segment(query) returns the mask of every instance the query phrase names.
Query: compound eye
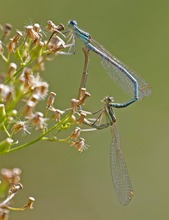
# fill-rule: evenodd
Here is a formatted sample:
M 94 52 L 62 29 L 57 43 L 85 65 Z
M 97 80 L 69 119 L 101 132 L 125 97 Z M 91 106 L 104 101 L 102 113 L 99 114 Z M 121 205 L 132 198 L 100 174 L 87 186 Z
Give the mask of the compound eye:
M 108 101 L 111 102 L 115 101 L 114 100 L 113 97 L 108 97 Z
M 77 24 L 77 22 L 73 20 L 72 20 L 68 22 L 68 25 L 72 26 L 76 26 Z

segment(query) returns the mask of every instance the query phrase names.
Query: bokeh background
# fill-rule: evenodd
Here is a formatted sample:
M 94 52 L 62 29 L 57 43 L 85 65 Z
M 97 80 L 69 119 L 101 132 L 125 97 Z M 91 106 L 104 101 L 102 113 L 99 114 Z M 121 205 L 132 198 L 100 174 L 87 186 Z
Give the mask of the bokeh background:
M 169 194 L 169 120 L 169 101 L 168 97 L 169 83 L 169 1 L 165 0 L 160 1 L 154 0 L 106 0 L 102 1 L 94 0 L 89 1 L 73 0 L 58 1 L 54 0 L 42 1 L 25 0 L 5 1 L 1 0 L 0 24 L 11 23 L 16 30 L 31 22 L 38 22 L 44 27 L 48 19 L 54 22 L 67 24 L 68 20 L 73 19 L 78 21 L 79 27 L 91 33 L 93 37 L 136 71 L 151 84 L 153 92 L 151 96 L 124 109 L 115 109 L 121 138 L 122 147 L 134 188 L 134 196 L 130 204 L 125 207 L 121 206 L 116 197 L 111 178 L 109 167 L 109 151 L 111 139 L 111 134 L 109 129 L 96 132 L 85 133 L 84 136 L 90 146 L 89 150 L 81 154 L 65 144 L 51 143 L 40 143 L 20 151 L 0 158 L 0 167 L 19 167 L 23 170 L 22 181 L 24 188 L 15 198 L 15 206 L 22 206 L 27 200 L 28 196 L 34 196 L 36 200 L 33 210 L 21 212 L 11 212 L 11 219 L 24 219 L 49 220 L 53 219 L 66 220 L 94 220 L 111 219 L 140 220 L 156 220 L 169 218 L 168 198 Z M 84 58 L 81 50 L 82 44 L 78 42 L 76 55 L 68 56 L 60 56 L 53 62 L 48 63 L 42 77 L 50 83 L 50 89 L 58 94 L 57 99 L 57 105 L 64 109 L 68 106 L 71 98 L 76 97 L 83 67 Z M 127 100 L 127 96 L 111 82 L 102 67 L 96 55 L 92 53 L 87 88 L 92 95 L 87 105 L 87 109 L 95 110 L 101 107 L 100 101 L 105 95 L 112 95 L 118 101 Z

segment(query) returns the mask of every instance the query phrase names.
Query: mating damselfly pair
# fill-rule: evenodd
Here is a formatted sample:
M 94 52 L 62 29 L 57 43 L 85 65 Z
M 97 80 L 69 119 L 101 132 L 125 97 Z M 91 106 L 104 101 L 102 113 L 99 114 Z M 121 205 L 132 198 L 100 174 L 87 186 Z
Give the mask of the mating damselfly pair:
M 148 96 L 151 94 L 151 90 L 150 86 L 144 79 L 122 62 L 105 49 L 105 48 L 93 39 L 90 34 L 80 29 L 77 25 L 76 21 L 72 20 L 68 22 L 69 31 L 68 29 L 69 36 L 72 40 L 70 47 L 76 47 L 76 38 L 79 38 L 85 45 L 86 50 L 91 51 L 100 56 L 102 65 L 112 80 L 124 91 L 130 95 L 132 99 L 126 102 L 122 103 L 115 103 L 111 97 L 107 97 L 103 100 L 104 104 L 102 111 L 110 121 L 106 124 L 98 124 L 94 123 L 90 125 L 98 130 L 110 126 L 112 134 L 111 153 L 111 168 L 113 181 L 116 193 L 121 204 L 126 205 L 130 202 L 133 194 L 133 190 L 131 182 L 126 165 L 122 152 L 120 148 L 120 140 L 118 131 L 116 125 L 116 118 L 112 107 L 121 108 L 126 107 L 131 104 L 138 100 L 141 100 L 144 96 Z M 88 67 L 87 69 L 88 64 L 86 62 L 86 68 L 85 70 L 87 75 Z M 86 78 L 84 83 L 83 81 L 83 86 L 86 86 Z M 69 49 L 67 54 L 71 54 Z

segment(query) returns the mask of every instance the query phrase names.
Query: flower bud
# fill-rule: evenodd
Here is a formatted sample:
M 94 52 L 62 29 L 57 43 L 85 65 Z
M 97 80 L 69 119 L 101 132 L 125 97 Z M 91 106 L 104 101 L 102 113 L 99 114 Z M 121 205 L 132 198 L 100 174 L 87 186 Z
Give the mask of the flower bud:
M 86 116 L 87 116 L 86 113 L 82 112 L 81 113 L 79 119 L 77 120 L 77 124 L 83 124 Z
M 21 38 L 23 35 L 21 31 L 16 31 L 16 35 L 12 38 L 12 40 L 14 43 L 18 43 L 18 42 Z
M 87 147 L 85 143 L 85 140 L 82 138 L 80 138 L 80 140 L 73 143 L 72 146 L 73 146 L 80 152 L 82 152 L 87 149 Z
M 55 109 L 54 112 L 53 117 L 56 121 L 60 121 L 61 117 L 62 113 L 63 115 L 65 111 L 59 110 L 60 109 Z
M 11 79 L 13 77 L 16 70 L 17 69 L 17 65 L 14 63 L 10 63 L 8 73 L 9 78 Z
M 79 100 L 73 98 L 71 101 L 71 107 L 73 112 L 75 112 L 76 111 L 79 104 Z
M 39 39 L 39 37 L 38 33 L 34 30 L 32 25 L 28 25 L 30 26 L 26 26 L 26 33 L 27 37 L 33 40 L 35 40 Z
M 4 154 L 4 153 L 8 152 L 8 151 L 12 145 L 13 143 L 13 139 L 9 138 L 6 138 L 6 139 L 0 142 L 0 154 Z
M 42 32 L 41 31 L 40 25 L 37 23 L 36 22 L 33 26 L 33 30 L 37 32 L 38 33 Z
M 71 138 L 76 140 L 80 135 L 81 131 L 81 128 L 77 127 L 76 128 L 72 134 L 71 133 Z
M 83 97 L 82 96 L 79 102 L 79 105 L 84 105 L 87 98 L 91 96 L 90 93 L 86 92 L 85 93 Z
M 29 200 L 26 206 L 31 209 L 33 209 L 33 204 L 35 200 L 33 197 L 29 197 Z
M 6 116 L 5 104 L 4 106 L 4 104 L 0 104 L 0 124 L 3 122 Z
M 47 101 L 47 108 L 48 108 L 52 107 L 55 100 L 56 94 L 57 93 L 52 92 L 51 91 Z

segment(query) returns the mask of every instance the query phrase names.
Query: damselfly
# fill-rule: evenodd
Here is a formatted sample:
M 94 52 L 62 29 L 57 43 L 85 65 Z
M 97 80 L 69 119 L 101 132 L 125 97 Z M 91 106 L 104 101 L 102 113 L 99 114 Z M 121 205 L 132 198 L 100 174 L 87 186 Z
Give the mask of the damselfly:
M 68 25 L 70 29 L 73 34 L 73 45 L 75 46 L 76 37 L 77 37 L 83 41 L 86 46 L 89 50 L 94 52 L 100 56 L 101 58 L 101 62 L 106 71 L 112 80 L 114 80 L 118 86 L 122 88 L 128 94 L 134 96 L 132 97 L 134 98 L 127 102 L 123 103 L 118 103 L 118 107 L 124 107 L 129 105 L 137 100 L 141 100 L 144 96 L 149 96 L 151 93 L 151 89 L 149 84 L 145 81 L 134 71 L 129 68 L 123 63 L 109 52 L 101 45 L 94 40 L 89 33 L 86 32 L 82 30 L 77 26 L 77 22 L 72 20 L 73 21 L 69 21 Z
M 112 97 L 105 97 L 103 101 L 104 103 L 104 107 L 105 108 L 101 109 L 101 113 L 99 117 L 95 122 L 87 123 L 90 126 L 99 130 L 104 128 L 109 127 L 111 128 L 112 138 L 110 153 L 110 165 L 112 176 L 112 178 L 117 196 L 119 200 L 122 205 L 127 205 L 130 201 L 133 195 L 133 189 L 130 178 L 128 172 L 124 157 L 120 147 L 120 139 L 118 131 L 116 124 L 116 119 L 115 114 L 112 107 L 113 99 Z M 102 119 L 104 115 L 105 115 L 107 119 L 107 123 L 101 123 Z

